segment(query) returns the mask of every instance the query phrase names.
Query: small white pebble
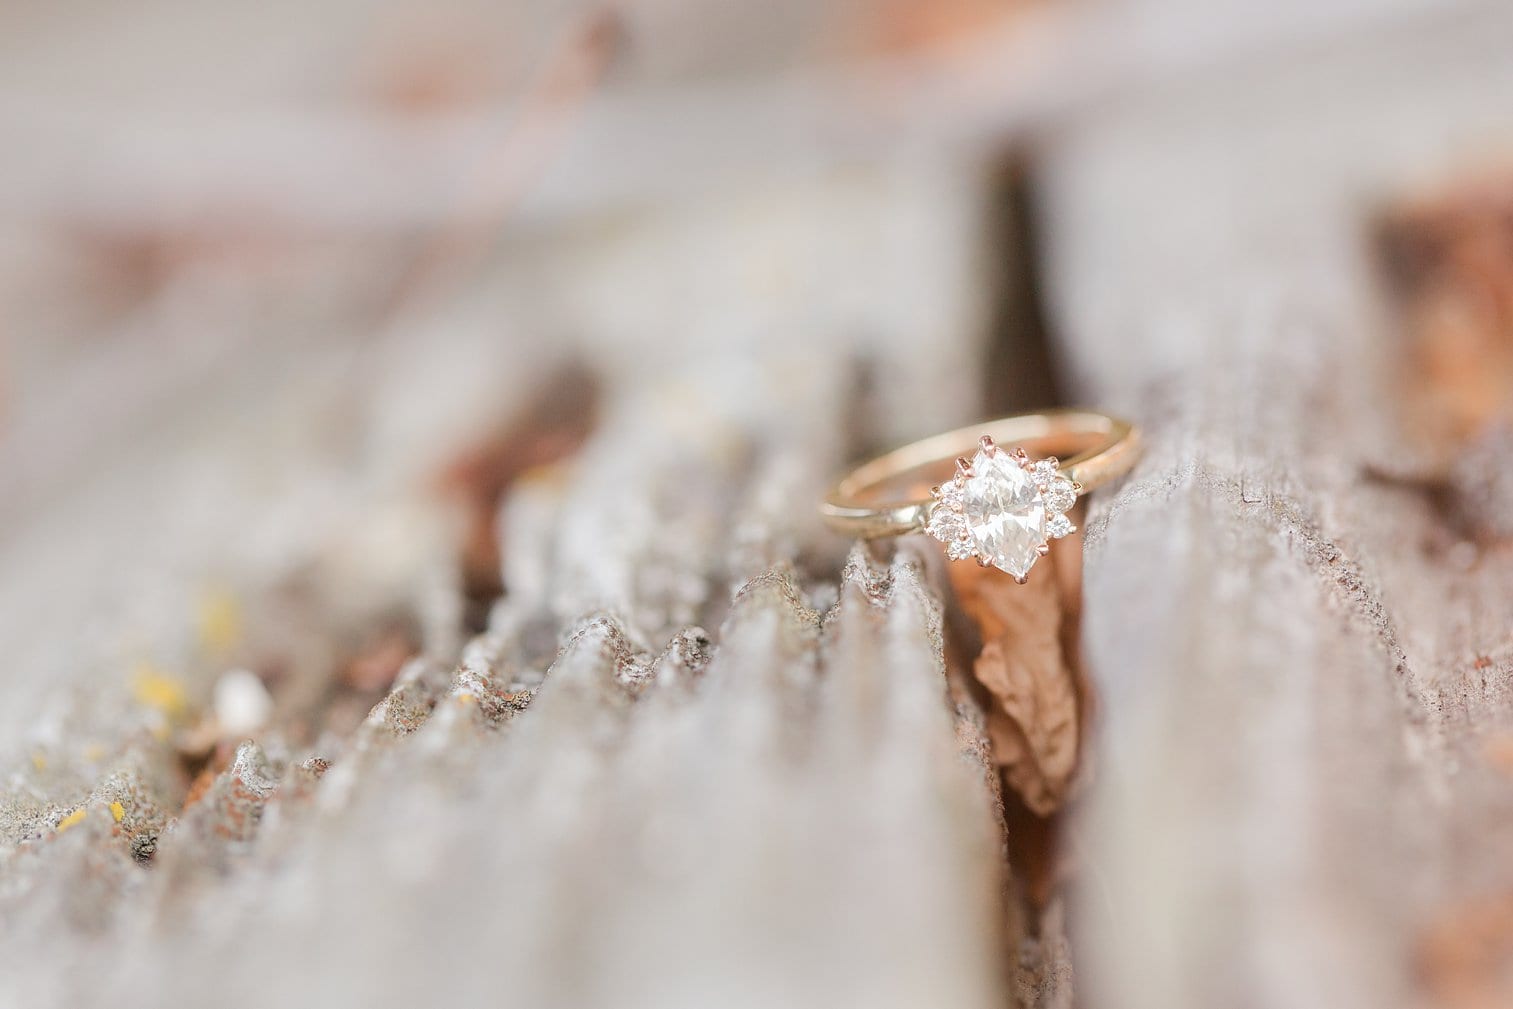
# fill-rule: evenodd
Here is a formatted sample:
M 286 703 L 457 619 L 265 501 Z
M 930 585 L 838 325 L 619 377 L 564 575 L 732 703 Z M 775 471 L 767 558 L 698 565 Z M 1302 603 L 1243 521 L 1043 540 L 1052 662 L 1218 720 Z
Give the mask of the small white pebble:
M 223 674 L 214 686 L 213 703 L 215 716 L 223 736 L 241 736 L 255 732 L 266 724 L 272 713 L 273 701 L 262 681 L 256 674 L 244 669 L 233 669 Z

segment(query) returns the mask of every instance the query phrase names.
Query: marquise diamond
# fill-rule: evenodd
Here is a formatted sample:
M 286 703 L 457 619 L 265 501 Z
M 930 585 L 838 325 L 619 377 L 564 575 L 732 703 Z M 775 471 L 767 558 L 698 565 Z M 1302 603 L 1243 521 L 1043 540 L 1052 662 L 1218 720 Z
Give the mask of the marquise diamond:
M 979 453 L 963 489 L 962 512 L 977 554 L 991 564 L 1017 577 L 1024 577 L 1038 558 L 1040 547 L 1045 544 L 1046 509 L 1031 474 L 1007 453 Z
M 935 491 L 935 503 L 926 527 L 927 533 L 947 544 L 947 553 L 953 560 L 975 556 L 981 563 L 996 566 L 1021 582 L 1047 548 L 1049 538 L 1060 538 L 1075 530 L 1064 513 L 1074 505 L 1079 487 L 1060 473 L 1059 464 L 1053 457 L 1032 463 L 1022 451 L 1002 451 L 985 438 L 980 451 L 949 483 Z

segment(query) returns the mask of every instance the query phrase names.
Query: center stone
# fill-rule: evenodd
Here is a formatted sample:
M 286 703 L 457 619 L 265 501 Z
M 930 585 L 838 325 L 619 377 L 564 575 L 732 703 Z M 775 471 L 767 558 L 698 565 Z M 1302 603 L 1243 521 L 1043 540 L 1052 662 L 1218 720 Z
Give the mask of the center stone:
M 1039 548 L 1046 543 L 1046 512 L 1032 476 L 1007 452 L 979 453 L 972 463 L 972 476 L 966 480 L 962 493 L 962 511 L 979 556 L 989 563 L 1016 577 L 1023 578 L 1039 557 Z

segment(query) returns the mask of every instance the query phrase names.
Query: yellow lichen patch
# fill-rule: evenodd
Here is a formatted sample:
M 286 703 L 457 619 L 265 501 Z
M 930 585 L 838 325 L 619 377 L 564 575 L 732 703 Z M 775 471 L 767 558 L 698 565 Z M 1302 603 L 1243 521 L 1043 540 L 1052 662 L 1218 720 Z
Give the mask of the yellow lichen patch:
M 109 807 L 112 817 L 116 823 L 120 823 L 124 818 L 125 810 L 121 802 L 117 801 L 113 801 Z
M 45 755 L 40 752 L 33 752 L 31 755 L 31 761 L 33 766 L 36 771 L 40 772 L 45 770 L 47 766 L 47 761 Z
M 456 698 L 459 703 L 466 704 L 472 703 L 476 701 L 475 696 L 471 693 L 463 692 L 456 695 Z
M 105 747 L 99 744 L 91 744 L 84 749 L 83 754 L 84 759 L 91 763 L 98 763 L 105 757 L 106 753 Z
M 82 821 L 86 815 L 86 809 L 81 807 L 61 819 L 57 825 L 56 830 L 61 833 L 72 827 Z
M 240 643 L 242 635 L 242 620 L 240 607 L 233 594 L 221 589 L 211 589 L 200 598 L 198 610 L 198 626 L 200 641 L 205 650 L 213 654 L 222 655 L 230 651 Z
M 567 470 L 562 466 L 555 463 L 545 463 L 528 468 L 520 473 L 516 479 L 517 485 L 548 487 L 560 486 L 566 484 Z
M 187 700 L 183 688 L 177 680 L 146 663 L 141 663 L 136 668 L 133 678 L 133 694 L 139 703 L 160 711 L 169 717 L 176 718 L 184 712 L 187 706 Z

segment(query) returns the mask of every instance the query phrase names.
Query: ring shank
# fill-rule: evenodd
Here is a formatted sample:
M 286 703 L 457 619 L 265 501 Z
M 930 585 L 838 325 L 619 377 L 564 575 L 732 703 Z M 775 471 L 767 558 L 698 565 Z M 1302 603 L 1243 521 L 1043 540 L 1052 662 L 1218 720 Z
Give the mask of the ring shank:
M 1090 410 L 1052 410 L 1003 418 L 962 428 L 918 441 L 886 454 L 851 471 L 831 489 L 820 509 L 829 526 L 848 535 L 865 538 L 905 534 L 923 529 L 932 500 L 929 489 L 950 479 L 957 457 L 973 455 L 983 434 L 1005 449 L 1021 447 L 1033 457 L 1059 456 L 1062 473 L 1089 491 L 1126 473 L 1139 453 L 1134 427 L 1124 420 Z

